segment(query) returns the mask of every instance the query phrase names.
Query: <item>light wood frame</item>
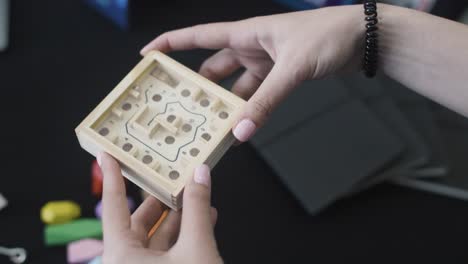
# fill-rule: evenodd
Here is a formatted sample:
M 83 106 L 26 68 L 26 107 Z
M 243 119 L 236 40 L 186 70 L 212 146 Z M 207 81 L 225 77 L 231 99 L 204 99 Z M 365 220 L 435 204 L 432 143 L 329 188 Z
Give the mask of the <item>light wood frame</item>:
M 99 151 L 105 151 L 119 161 L 124 176 L 147 192 L 159 199 L 172 209 L 177 210 L 182 207 L 182 192 L 187 182 L 191 180 L 194 168 L 199 165 L 204 163 L 212 168 L 235 141 L 231 129 L 241 114 L 245 101 L 221 87 L 158 51 L 152 51 L 141 60 L 135 67 L 80 124 L 75 130 L 79 141 L 83 149 L 96 156 Z M 216 103 L 221 102 L 230 106 L 229 119 L 224 126 L 218 128 L 216 132 L 200 151 L 200 155 L 193 159 L 182 171 L 181 179 L 176 182 L 172 181 L 144 163 L 128 153 L 108 139 L 99 134 L 96 130 L 96 124 L 103 121 L 115 108 L 117 103 L 136 91 L 132 90 L 141 76 L 157 66 L 158 64 L 173 78 L 166 82 L 177 89 L 177 80 L 184 79 L 202 89 L 203 92 L 216 99 Z

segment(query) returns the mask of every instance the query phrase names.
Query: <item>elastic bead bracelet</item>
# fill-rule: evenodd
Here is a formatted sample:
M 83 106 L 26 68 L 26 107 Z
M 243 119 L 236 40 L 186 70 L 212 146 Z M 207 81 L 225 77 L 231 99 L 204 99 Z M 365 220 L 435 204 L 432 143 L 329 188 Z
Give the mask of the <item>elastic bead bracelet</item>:
M 371 78 L 376 75 L 378 60 L 378 36 L 377 29 L 378 31 L 377 23 L 378 25 L 377 12 L 377 5 L 375 0 L 364 0 L 364 11 L 366 24 L 365 47 L 365 52 L 363 66 L 364 73 L 366 77 Z

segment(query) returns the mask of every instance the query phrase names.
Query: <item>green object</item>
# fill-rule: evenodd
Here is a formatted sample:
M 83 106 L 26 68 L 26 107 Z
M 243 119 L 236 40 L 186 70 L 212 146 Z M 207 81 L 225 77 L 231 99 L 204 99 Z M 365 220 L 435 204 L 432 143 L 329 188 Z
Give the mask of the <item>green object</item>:
M 97 219 L 87 218 L 82 218 L 74 221 L 68 222 L 64 224 L 48 225 L 45 229 L 45 243 L 47 246 L 64 245 L 74 241 L 86 238 L 93 238 L 100 239 L 102 236 L 102 226 L 101 221 Z

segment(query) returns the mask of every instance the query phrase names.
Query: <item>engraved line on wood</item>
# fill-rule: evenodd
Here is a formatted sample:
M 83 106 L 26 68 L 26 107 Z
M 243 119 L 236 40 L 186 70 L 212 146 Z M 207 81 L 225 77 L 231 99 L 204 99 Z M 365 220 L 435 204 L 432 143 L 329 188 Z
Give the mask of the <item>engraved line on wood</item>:
M 172 104 L 179 104 L 183 109 L 192 114 L 200 116 L 204 119 L 202 123 L 198 126 L 195 129 L 194 135 L 192 140 L 178 148 L 177 153 L 175 159 L 172 160 L 166 157 L 145 143 L 129 132 L 128 127 L 128 122 L 133 118 L 131 118 L 125 123 L 125 127 L 126 133 L 139 142 L 160 156 L 169 161 L 172 162 L 176 161 L 178 159 L 181 149 L 195 141 L 198 130 L 202 125 L 206 123 L 207 118 L 203 115 L 198 113 L 195 113 L 190 111 L 181 104 L 181 103 L 177 101 L 175 102 L 170 102 L 166 104 L 164 112 L 159 113 L 154 116 L 150 121 L 148 124 L 149 126 L 153 120 L 159 115 L 165 114 L 167 111 L 169 105 Z

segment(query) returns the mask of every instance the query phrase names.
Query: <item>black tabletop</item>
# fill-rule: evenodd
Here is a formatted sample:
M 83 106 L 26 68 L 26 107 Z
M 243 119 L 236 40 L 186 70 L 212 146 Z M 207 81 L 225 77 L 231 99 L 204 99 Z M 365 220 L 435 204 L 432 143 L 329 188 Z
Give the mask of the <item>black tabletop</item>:
M 83 215 L 92 216 L 97 199 L 90 194 L 90 164 L 92 157 L 80 148 L 73 129 L 140 59 L 138 52 L 140 48 L 158 34 L 170 29 L 206 22 L 231 20 L 288 11 L 269 0 L 247 1 L 152 1 L 150 5 L 141 1 L 134 1 L 137 8 L 132 12 L 133 29 L 127 32 L 122 31 L 79 1 L 48 0 L 44 1 L 12 1 L 11 49 L 0 55 L 1 110 L 3 118 L 0 190 L 10 201 L 9 207 L 0 213 L 0 246 L 18 246 L 26 248 L 30 254 L 29 263 L 65 263 L 65 247 L 46 248 L 43 242 L 43 226 L 39 218 L 40 207 L 47 201 L 69 199 L 77 201 L 83 207 Z M 460 263 L 468 260 L 468 203 L 386 184 L 378 186 L 351 198 L 340 201 L 317 216 L 308 216 L 267 165 L 248 143 L 230 150 L 214 170 L 213 202 L 219 211 L 219 220 L 216 229 L 217 240 L 222 255 L 228 263 L 343 263 L 347 262 L 376 263 Z M 467 129 L 455 124 L 444 114 L 440 123 L 455 173 L 468 173 L 468 167 L 464 161 L 468 155 Z M 195 67 L 209 52 L 197 51 L 174 54 L 176 58 Z M 0 263 L 8 263 L 7 259 L 0 255 Z

